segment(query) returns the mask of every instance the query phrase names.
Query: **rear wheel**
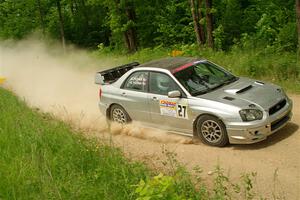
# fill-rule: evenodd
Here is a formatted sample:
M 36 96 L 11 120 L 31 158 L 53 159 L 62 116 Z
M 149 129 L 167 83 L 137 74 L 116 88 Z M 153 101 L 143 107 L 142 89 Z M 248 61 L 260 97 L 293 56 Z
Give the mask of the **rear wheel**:
M 110 117 L 111 121 L 121 124 L 125 124 L 131 121 L 131 120 L 128 114 L 125 110 L 125 109 L 118 105 L 113 105 L 111 108 L 110 113 Z
M 203 142 L 210 145 L 214 146 L 218 146 L 220 147 L 225 146 L 228 142 L 228 138 L 226 128 L 223 122 L 217 118 L 213 116 L 209 115 L 202 115 L 204 116 L 200 116 L 197 122 L 196 132 L 196 136 Z

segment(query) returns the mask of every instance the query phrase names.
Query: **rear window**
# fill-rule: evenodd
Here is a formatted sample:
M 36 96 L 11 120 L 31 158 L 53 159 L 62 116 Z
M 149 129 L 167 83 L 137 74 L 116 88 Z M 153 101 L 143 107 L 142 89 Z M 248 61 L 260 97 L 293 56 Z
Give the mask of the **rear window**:
M 123 87 L 123 89 L 133 90 L 138 91 L 146 92 L 148 88 L 148 72 L 135 72 L 132 74 L 127 78 Z

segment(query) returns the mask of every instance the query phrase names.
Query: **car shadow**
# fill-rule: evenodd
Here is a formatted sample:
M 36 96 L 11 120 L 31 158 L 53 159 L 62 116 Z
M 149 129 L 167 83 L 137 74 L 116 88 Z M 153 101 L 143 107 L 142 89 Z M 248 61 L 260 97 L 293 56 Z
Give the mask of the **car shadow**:
M 268 147 L 269 146 L 271 146 L 289 137 L 295 133 L 299 129 L 299 125 L 296 124 L 292 122 L 289 122 L 285 127 L 278 131 L 267 137 L 267 139 L 257 143 L 251 144 L 242 144 L 244 145 L 234 144 L 228 146 L 231 147 L 231 148 L 239 150 L 255 150 Z

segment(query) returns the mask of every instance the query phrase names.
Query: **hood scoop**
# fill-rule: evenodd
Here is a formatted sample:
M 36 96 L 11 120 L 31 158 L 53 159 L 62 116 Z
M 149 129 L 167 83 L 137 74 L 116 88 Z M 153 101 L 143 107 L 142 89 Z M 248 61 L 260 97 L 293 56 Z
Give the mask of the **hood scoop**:
M 239 94 L 249 90 L 254 86 L 250 85 L 246 87 L 237 91 L 236 94 Z
M 224 91 L 230 94 L 234 94 L 232 95 L 236 94 L 240 94 L 245 92 L 249 90 L 253 87 L 252 85 L 248 85 L 248 86 L 242 88 L 234 89 L 227 89 Z

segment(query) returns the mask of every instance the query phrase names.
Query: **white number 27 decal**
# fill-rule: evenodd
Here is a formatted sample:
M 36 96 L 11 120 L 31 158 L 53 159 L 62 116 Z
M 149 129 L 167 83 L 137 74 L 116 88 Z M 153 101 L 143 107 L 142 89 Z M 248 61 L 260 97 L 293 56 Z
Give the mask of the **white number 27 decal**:
M 187 106 L 186 105 L 182 105 L 178 104 L 177 107 L 177 114 L 178 118 L 183 118 L 187 119 L 188 118 L 187 111 Z

